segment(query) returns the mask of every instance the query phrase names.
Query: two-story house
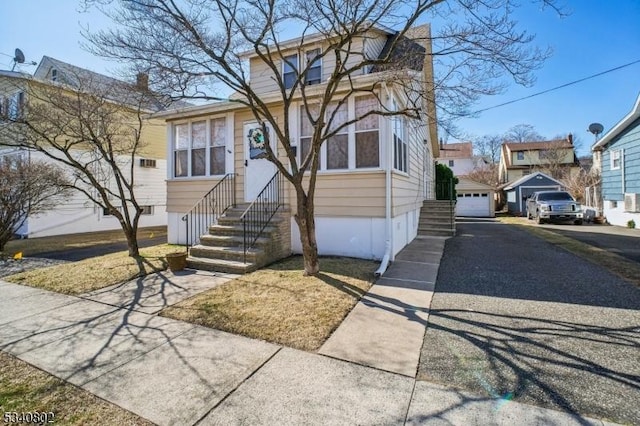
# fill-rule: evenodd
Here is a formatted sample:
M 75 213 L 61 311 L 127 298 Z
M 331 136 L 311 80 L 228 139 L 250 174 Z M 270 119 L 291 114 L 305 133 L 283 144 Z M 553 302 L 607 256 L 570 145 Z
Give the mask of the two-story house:
M 439 156 L 437 159 L 437 163 L 446 165 L 452 170 L 455 176 L 465 176 L 475 169 L 477 163 L 480 159 L 473 154 L 473 146 L 472 142 L 461 142 L 457 143 L 440 144 Z
M 433 104 L 425 103 L 418 118 L 374 114 L 348 125 L 320 147 L 315 196 L 315 218 L 318 252 L 322 255 L 340 255 L 380 260 L 388 252 L 392 258 L 417 235 L 420 211 L 424 200 L 432 197 L 434 181 L 434 160 L 438 152 Z M 252 154 L 262 141 L 256 119 L 248 107 L 237 101 L 237 93 L 230 100 L 158 114 L 167 121 L 168 146 L 167 205 L 169 243 L 200 243 L 191 249 L 191 265 L 210 269 L 244 271 L 248 268 L 229 266 L 234 251 L 233 242 L 242 242 L 242 235 L 233 234 L 229 228 L 234 224 L 227 216 L 242 216 L 276 174 L 276 167 L 268 160 Z M 399 110 L 409 101 L 404 86 L 393 82 L 385 71 L 367 65 L 349 79 L 349 85 L 340 88 L 335 96 L 342 95 L 353 88 L 368 87 L 374 90 L 355 92 L 338 110 L 333 124 L 346 123 L 373 110 Z M 328 55 L 317 61 L 318 53 L 328 49 L 330 40 L 322 35 L 311 35 L 301 39 L 280 42 L 277 51 L 278 57 L 269 59 L 279 68 L 286 89 L 300 68 L 309 67 L 305 84 L 308 92 L 315 88 L 319 94 L 335 69 L 335 55 Z M 221 182 L 229 182 L 228 191 L 232 191 L 237 213 L 228 213 L 211 228 L 212 235 L 194 236 L 189 228 L 196 219 L 186 214 L 200 209 L 202 197 L 214 188 L 221 188 Z M 273 69 L 258 53 L 251 51 L 243 56 L 248 65 L 251 87 L 278 117 L 279 122 L 284 119 L 283 99 Z M 292 138 L 293 154 L 299 163 L 308 152 L 310 136 L 314 130 L 302 97 L 294 97 L 287 116 Z M 368 33 L 351 41 L 351 60 L 364 57 L 375 58 L 387 52 L 397 33 L 386 28 L 371 28 Z M 291 185 L 284 181 L 285 214 L 279 226 L 279 246 L 288 245 L 281 254 L 300 253 L 302 249 L 298 227 L 294 220 L 296 193 Z M 419 57 L 410 71 L 418 85 L 433 84 L 433 71 L 429 52 L 431 47 L 426 41 L 414 42 L 408 39 L 405 44 L 414 47 Z M 277 141 L 270 146 L 283 164 L 290 164 L 285 150 Z M 327 114 L 335 112 L 330 107 Z M 421 28 L 428 32 L 428 25 Z
M 639 95 L 631 112 L 627 115 L 598 140 L 592 147 L 594 162 L 594 169 L 601 172 L 601 191 L 603 204 L 603 214 L 609 223 L 620 226 L 628 226 L 632 220 L 636 227 L 640 227 L 640 97 Z
M 573 144 L 573 137 L 570 133 L 566 139 L 517 143 L 507 142 L 502 143 L 498 175 L 499 183 L 509 183 L 517 180 L 536 171 L 541 171 L 555 179 L 560 179 L 568 173 L 572 174 L 579 173 L 580 167 Z
M 91 81 L 91 87 L 101 87 L 107 95 L 103 101 L 113 103 L 121 113 L 118 119 L 125 117 L 136 120 L 139 111 L 122 101 L 127 97 L 115 88 L 136 90 L 136 84 L 127 85 L 110 77 L 63 62 L 44 55 L 34 75 L 18 72 L 0 71 L 0 111 L 7 113 L 5 125 L 23 114 L 29 114 L 29 96 L 33 97 L 34 102 L 45 102 L 43 94 L 56 92 L 87 96 L 92 94 L 82 92 L 89 86 L 86 81 Z M 132 170 L 135 177 L 136 197 L 144 210 L 139 223 L 140 227 L 166 225 L 166 169 L 165 128 L 163 120 L 151 119 L 145 122 L 142 128 L 142 145 L 133 161 L 127 152 L 116 155 L 115 161 L 121 163 L 123 170 Z M 81 192 L 75 190 L 72 197 L 54 209 L 44 214 L 28 218 L 24 225 L 15 232 L 23 237 L 37 237 L 66 234 L 121 229 L 118 220 L 106 209 L 100 208 Z M 0 149 L 0 155 L 21 155 L 33 160 L 52 161 L 60 167 L 61 163 L 33 150 L 10 148 Z M 147 115 L 157 111 L 164 107 L 163 103 L 149 102 L 143 106 L 142 114 Z M 89 151 L 85 148 L 73 150 L 77 158 L 89 156 Z M 142 78 L 138 83 L 143 85 L 146 81 Z M 69 168 L 69 175 L 73 177 L 73 170 Z M 11 135 L 9 130 L 5 135 Z

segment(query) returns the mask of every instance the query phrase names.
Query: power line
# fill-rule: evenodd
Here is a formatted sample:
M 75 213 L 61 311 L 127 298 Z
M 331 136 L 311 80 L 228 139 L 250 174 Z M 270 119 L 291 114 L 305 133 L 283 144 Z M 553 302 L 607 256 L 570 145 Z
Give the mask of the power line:
M 547 93 L 566 87 L 603 75 L 609 73 L 613 72 L 618 70 L 635 64 L 640 63 L 640 59 L 635 61 L 601 72 L 567 83 L 539 92 L 523 97 L 519 98 L 496 105 L 478 110 L 468 115 L 471 115 L 483 112 L 504 106 L 511 104 Z

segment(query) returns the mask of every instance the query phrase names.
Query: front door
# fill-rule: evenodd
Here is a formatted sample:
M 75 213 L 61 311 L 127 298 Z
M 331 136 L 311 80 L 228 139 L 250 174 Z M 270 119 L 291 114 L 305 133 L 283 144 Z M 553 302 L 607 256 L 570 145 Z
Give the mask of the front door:
M 260 138 L 261 134 L 260 125 L 256 122 L 244 123 L 243 139 L 245 158 L 245 173 L 244 186 L 245 202 L 249 202 L 254 201 L 259 194 L 276 172 L 276 166 L 265 158 L 261 158 L 260 153 Z M 272 135 L 270 144 L 275 153 L 278 146 Z

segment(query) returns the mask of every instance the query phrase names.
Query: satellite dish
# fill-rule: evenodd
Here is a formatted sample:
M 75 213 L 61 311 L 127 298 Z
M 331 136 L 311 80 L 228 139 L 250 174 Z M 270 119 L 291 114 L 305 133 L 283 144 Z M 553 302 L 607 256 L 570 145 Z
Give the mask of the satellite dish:
M 598 123 L 593 123 L 589 125 L 588 130 L 591 133 L 597 136 L 598 135 L 603 132 L 604 128 L 602 124 Z
M 15 49 L 14 63 L 12 68 L 11 71 L 14 71 L 16 65 L 19 63 L 21 64 L 25 62 L 25 57 L 23 52 L 18 48 Z
M 24 63 L 25 61 L 25 57 L 23 52 L 18 48 L 15 49 L 15 54 L 14 61 L 17 63 Z

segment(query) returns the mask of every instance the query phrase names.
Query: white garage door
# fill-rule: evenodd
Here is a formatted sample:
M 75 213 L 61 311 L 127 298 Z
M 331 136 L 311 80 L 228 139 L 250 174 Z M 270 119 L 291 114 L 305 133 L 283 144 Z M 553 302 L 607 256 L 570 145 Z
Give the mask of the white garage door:
M 492 200 L 488 193 L 477 192 L 479 193 L 460 193 L 457 195 L 456 212 L 456 216 L 487 217 L 491 217 L 491 204 Z

